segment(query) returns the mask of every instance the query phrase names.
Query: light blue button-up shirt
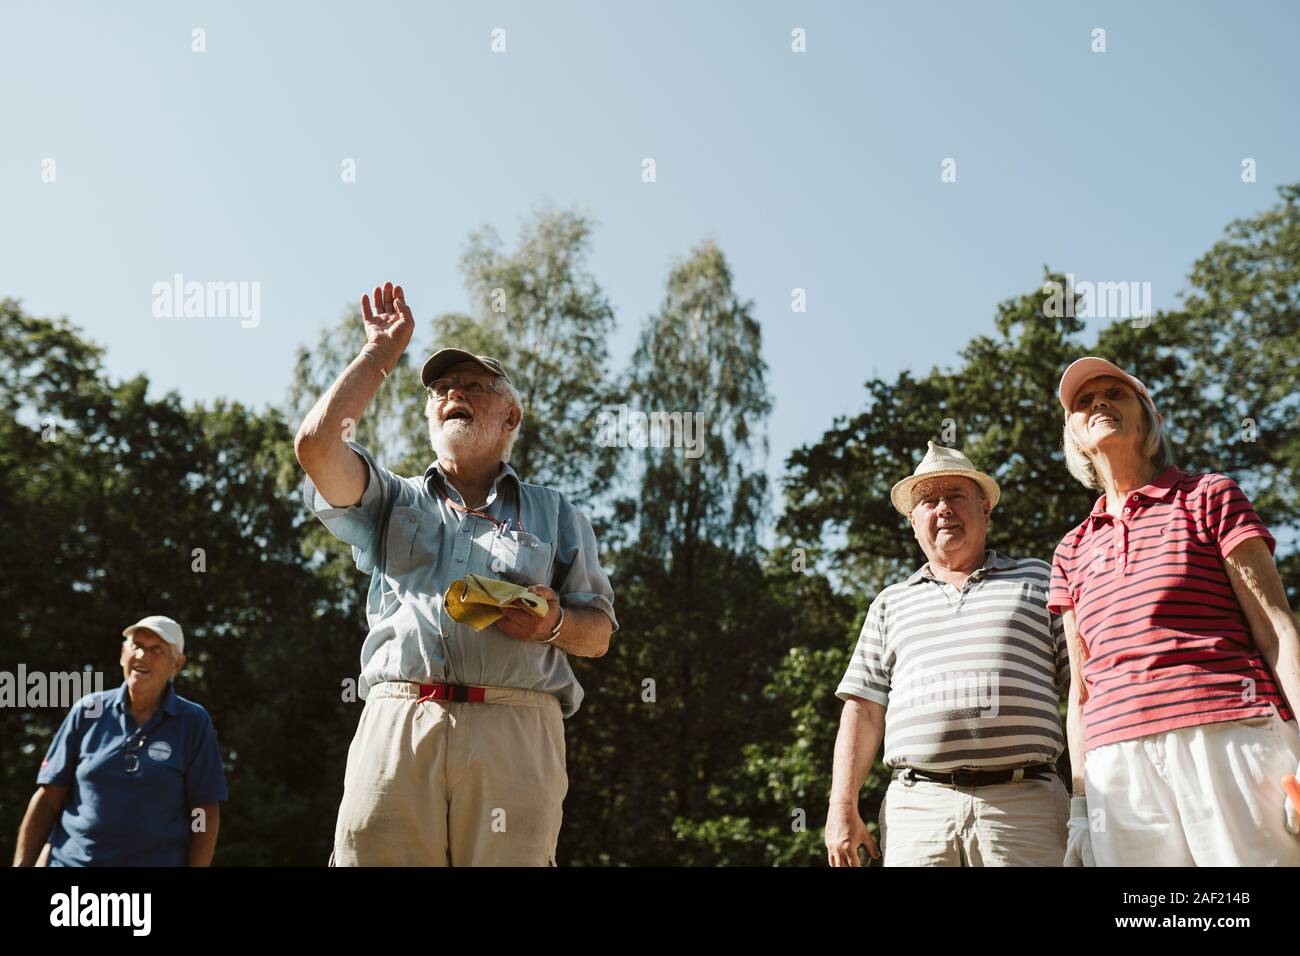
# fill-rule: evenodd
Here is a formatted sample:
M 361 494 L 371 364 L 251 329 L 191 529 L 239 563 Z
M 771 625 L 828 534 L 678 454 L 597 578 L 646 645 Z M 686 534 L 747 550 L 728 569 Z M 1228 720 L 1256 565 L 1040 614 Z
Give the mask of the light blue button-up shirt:
M 369 482 L 360 504 L 346 508 L 331 508 L 307 477 L 303 490 L 305 503 L 335 536 L 351 546 L 357 569 L 372 575 L 367 600 L 368 633 L 361 649 L 360 697 L 365 698 L 371 685 L 385 681 L 440 682 L 537 690 L 556 695 L 566 718 L 579 708 L 584 693 L 563 650 L 552 645 L 516 641 L 492 625 L 479 632 L 450 618 L 442 598 L 452 581 L 472 573 L 525 585 L 546 584 L 555 590 L 565 608 L 597 608 L 606 613 L 617 631 L 612 588 L 599 562 L 597 544 L 590 521 L 559 492 L 521 481 L 509 465 L 503 464 L 482 511 L 492 519 L 455 510 L 447 501 L 466 504 L 435 460 L 421 478 L 399 476 L 378 466 L 364 446 L 347 442 L 369 465 Z M 385 488 L 394 505 L 387 526 L 386 575 L 378 572 L 378 529 Z

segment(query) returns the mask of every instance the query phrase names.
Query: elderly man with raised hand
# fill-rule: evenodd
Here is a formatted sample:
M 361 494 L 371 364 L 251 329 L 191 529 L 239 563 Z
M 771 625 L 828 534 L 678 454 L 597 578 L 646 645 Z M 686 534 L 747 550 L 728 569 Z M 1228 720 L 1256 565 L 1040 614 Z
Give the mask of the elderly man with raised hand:
M 73 706 L 51 743 L 36 780 L 38 787 L 20 827 L 14 866 L 34 866 L 48 838 L 49 866 L 209 866 L 212 860 L 218 836 L 220 802 L 228 797 L 215 729 L 206 709 L 177 695 L 171 682 L 184 666 L 184 636 L 177 621 L 153 614 L 124 629 L 120 660 L 125 682 L 118 690 L 89 694 Z
M 914 475 L 893 486 L 891 502 L 909 521 L 928 562 L 904 581 L 888 585 L 873 600 L 837 696 L 845 701 L 835 750 L 833 780 L 825 839 L 831 866 L 858 866 L 860 847 L 887 866 L 1059 866 L 1065 849 L 1068 796 L 1054 765 L 1065 747 L 1057 700 L 1070 677 L 1060 619 L 1046 610 L 1049 566 L 1037 558 L 1014 559 L 985 547 L 989 518 L 1000 497 L 999 485 L 958 451 L 932 443 Z M 878 817 L 882 848 L 878 848 L 858 813 L 858 796 L 884 738 L 884 762 L 892 776 Z
M 523 482 L 507 463 L 524 414 L 518 395 L 498 360 L 452 348 L 437 350 L 422 367 L 430 440 L 437 459 L 420 477 L 400 477 L 379 466 L 364 447 L 342 439 L 347 427 L 358 419 L 410 341 L 415 322 L 400 287 L 387 283 L 361 299 L 367 344 L 304 420 L 294 445 L 307 477 L 304 500 L 335 536 L 352 546 L 358 569 L 371 574 L 359 686 L 365 705 L 349 754 L 331 861 L 333 865 L 553 865 L 567 787 L 563 721 L 579 708 L 583 694 L 568 657 L 602 657 L 617 626 L 610 583 L 599 564 L 596 539 L 588 519 L 557 491 Z M 520 585 L 545 599 L 545 617 L 511 604 L 497 622 L 477 631 L 449 614 L 443 595 L 468 573 Z
M 1238 485 L 1224 474 L 1190 474 L 1176 468 L 1159 413 L 1144 383 L 1110 362 L 1090 355 L 1071 364 L 1060 379 L 1057 396 L 1064 411 L 1063 444 L 1068 470 L 1082 485 L 1102 493 L 1087 516 L 1056 548 L 1049 607 L 1062 613 L 1073 665 L 1067 720 L 1074 789 L 1066 865 L 1139 866 L 1219 866 L 1300 865 L 1295 808 L 1282 789 L 1283 778 L 1297 772 L 1300 755 L 1295 709 L 1300 703 L 1300 637 L 1272 553 L 1275 541 Z

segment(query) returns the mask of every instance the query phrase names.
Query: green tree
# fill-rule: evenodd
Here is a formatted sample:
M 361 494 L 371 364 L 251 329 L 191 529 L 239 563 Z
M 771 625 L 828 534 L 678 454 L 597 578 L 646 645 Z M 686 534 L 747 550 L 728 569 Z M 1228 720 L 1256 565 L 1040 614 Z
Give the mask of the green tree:
M 174 616 L 186 630 L 188 663 L 176 689 L 209 709 L 218 731 L 231 790 L 216 862 L 269 864 L 322 863 L 327 860 L 348 738 L 356 714 L 342 701 L 341 682 L 355 671 L 355 642 L 339 640 L 348 630 L 340 595 L 301 561 L 303 515 L 292 493 L 293 452 L 288 424 L 275 412 L 257 412 L 236 403 L 186 407 L 174 392 L 151 399 L 144 376 L 114 384 L 104 374 L 101 349 L 83 339 L 68 322 L 27 316 L 13 299 L 1 302 L 0 367 L 6 413 L 0 421 L 0 493 L 6 497 L 0 528 L 17 547 L 5 549 L 0 588 L 11 609 L 0 626 L 4 670 L 60 672 L 88 668 L 101 673 L 106 689 L 121 684 L 118 656 L 122 628 L 151 612 Z M 0 708 L 0 833 L 11 840 L 35 784 L 36 768 L 67 708 Z
M 583 720 L 569 739 L 576 766 L 568 812 L 582 824 L 567 831 L 561 845 L 574 862 L 712 863 L 708 847 L 692 832 L 692 821 L 717 815 L 720 783 L 738 767 L 743 736 L 766 717 L 760 698 L 769 668 L 771 637 L 762 618 L 763 578 L 754 549 L 765 496 L 763 423 L 769 409 L 759 331 L 750 303 L 737 297 L 722 250 L 707 241 L 671 269 L 663 307 L 644 325 L 626 388 L 626 402 L 634 412 L 685 412 L 704 421 L 698 458 L 681 447 L 648 447 L 628 454 L 624 463 L 640 493 L 620 500 L 615 509 L 626 535 L 613 563 L 621 630 L 610 653 L 591 670 Z
M 511 464 L 525 480 L 562 490 L 581 505 L 599 498 L 613 475 L 615 457 L 594 442 L 598 414 L 613 398 L 607 372 L 607 342 L 614 326 L 614 311 L 588 266 L 594 222 L 580 212 L 542 208 L 525 222 L 517 249 L 506 253 L 495 230 L 485 226 L 471 234 L 461 264 L 472 306 L 472 315 L 446 314 L 434 321 L 434 337 L 439 346 L 453 345 L 500 358 L 521 394 L 524 413 L 523 430 L 513 450 Z

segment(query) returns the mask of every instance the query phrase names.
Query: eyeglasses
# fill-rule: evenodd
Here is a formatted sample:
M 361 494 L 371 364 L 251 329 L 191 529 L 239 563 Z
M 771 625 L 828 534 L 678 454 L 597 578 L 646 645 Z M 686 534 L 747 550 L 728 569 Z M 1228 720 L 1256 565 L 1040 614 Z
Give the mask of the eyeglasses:
M 138 734 L 126 743 L 124 750 L 125 752 L 125 771 L 129 774 L 135 773 L 139 771 L 140 763 L 139 751 L 142 749 L 146 739 L 143 735 Z
M 479 397 L 496 390 L 492 385 L 481 380 L 472 379 L 466 380 L 443 378 L 434 381 L 428 388 L 429 393 L 439 398 L 445 397 L 452 388 L 472 397 Z
M 1131 391 L 1122 385 L 1113 385 L 1103 389 L 1097 389 L 1087 392 L 1080 392 L 1075 399 L 1075 410 L 1085 410 L 1093 404 L 1095 395 L 1104 395 L 1104 399 L 1114 402 L 1128 397 Z
M 161 657 L 168 652 L 165 644 L 161 642 L 150 647 L 141 644 L 137 644 L 132 640 L 128 639 L 125 644 L 128 654 L 133 654 L 137 650 L 142 650 L 147 654 L 154 657 Z

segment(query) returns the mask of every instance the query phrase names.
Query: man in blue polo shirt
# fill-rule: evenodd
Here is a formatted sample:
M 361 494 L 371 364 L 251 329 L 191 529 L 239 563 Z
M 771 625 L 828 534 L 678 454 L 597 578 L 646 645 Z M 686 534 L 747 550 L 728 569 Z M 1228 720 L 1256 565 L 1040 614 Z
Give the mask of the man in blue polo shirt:
M 174 619 L 151 615 L 125 629 L 121 654 L 124 682 L 120 689 L 87 695 L 74 705 L 52 741 L 37 778 L 38 788 L 21 823 L 14 865 L 33 866 L 48 838 L 50 866 L 207 866 L 212 862 L 219 826 L 219 803 L 228 797 L 214 725 L 204 708 L 177 695 L 171 682 L 185 663 L 183 633 Z

